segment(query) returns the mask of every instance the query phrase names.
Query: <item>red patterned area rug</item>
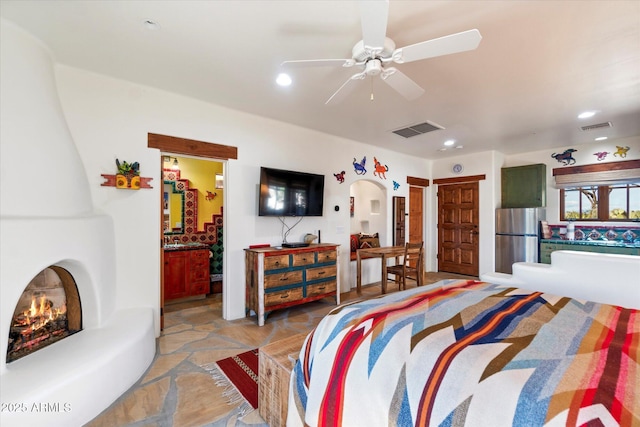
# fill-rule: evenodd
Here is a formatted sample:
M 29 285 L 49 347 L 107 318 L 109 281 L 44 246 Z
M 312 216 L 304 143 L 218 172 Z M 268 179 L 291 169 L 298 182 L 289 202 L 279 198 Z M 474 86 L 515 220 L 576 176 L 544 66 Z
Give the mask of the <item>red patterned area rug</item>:
M 234 356 L 219 360 L 214 364 L 204 368 L 210 371 L 217 385 L 225 387 L 223 395 L 229 399 L 229 404 L 235 405 L 240 403 L 240 411 L 244 413 L 252 409 L 256 409 L 258 405 L 258 349 L 254 349 Z

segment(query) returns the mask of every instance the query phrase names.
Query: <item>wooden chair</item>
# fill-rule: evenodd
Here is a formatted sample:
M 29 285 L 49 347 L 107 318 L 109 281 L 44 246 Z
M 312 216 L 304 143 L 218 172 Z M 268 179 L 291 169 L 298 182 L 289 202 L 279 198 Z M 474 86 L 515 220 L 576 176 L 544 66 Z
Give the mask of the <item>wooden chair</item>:
M 394 275 L 393 281 L 398 282 L 400 291 L 406 289 L 406 278 L 412 278 L 417 282 L 417 286 L 422 286 L 423 280 L 423 242 L 418 243 L 406 243 L 405 246 L 404 256 L 399 264 L 387 267 L 387 275 Z

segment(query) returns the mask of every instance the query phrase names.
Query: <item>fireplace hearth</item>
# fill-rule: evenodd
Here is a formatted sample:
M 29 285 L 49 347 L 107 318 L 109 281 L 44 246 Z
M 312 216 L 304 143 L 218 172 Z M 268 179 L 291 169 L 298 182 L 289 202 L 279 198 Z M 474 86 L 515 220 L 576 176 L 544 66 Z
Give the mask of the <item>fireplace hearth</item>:
M 85 167 L 71 136 L 58 98 L 54 65 L 47 47 L 13 23 L 0 18 L 0 68 L 2 143 L 0 162 L 3 177 L 12 176 L 18 180 L 1 180 L 0 228 L 0 394 L 3 402 L 25 410 L 0 411 L 0 426 L 83 426 L 105 409 L 141 377 L 154 359 L 156 346 L 155 337 L 158 330 L 154 308 L 145 304 L 131 303 L 129 295 L 138 295 L 140 287 L 126 278 L 118 282 L 115 238 L 117 234 L 112 217 L 95 209 Z M 28 286 L 40 274 L 55 277 L 62 287 L 50 286 L 48 278 L 43 286 Z M 26 173 L 24 162 L 15 159 L 28 159 L 30 173 Z M 107 194 L 105 189 L 96 189 L 98 199 Z M 44 406 L 66 410 L 32 410 Z M 36 349 L 25 356 L 21 353 Z
M 76 284 L 71 274 L 61 267 L 52 266 L 43 270 L 34 277 L 26 287 L 19 300 L 13 315 L 9 335 L 6 362 L 10 363 L 74 334 L 82 329 L 80 300 Z

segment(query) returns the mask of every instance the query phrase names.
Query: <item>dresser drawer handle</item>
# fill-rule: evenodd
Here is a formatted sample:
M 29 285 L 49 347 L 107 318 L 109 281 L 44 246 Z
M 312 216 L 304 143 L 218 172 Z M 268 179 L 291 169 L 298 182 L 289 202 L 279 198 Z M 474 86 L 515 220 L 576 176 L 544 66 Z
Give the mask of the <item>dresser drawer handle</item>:
M 279 298 L 284 299 L 285 299 L 289 297 L 289 294 L 284 294 L 286 295 L 283 295 Z
M 279 265 L 280 264 L 279 261 L 277 261 L 273 264 L 275 265 Z
M 317 289 L 321 290 L 324 290 L 326 287 L 327 286 L 322 286 Z
M 324 275 L 325 273 L 325 271 L 322 271 L 318 272 L 318 275 Z
M 283 281 L 288 281 L 289 278 L 287 277 L 282 277 L 278 280 Z
M 307 258 L 302 258 L 302 261 L 307 261 Z

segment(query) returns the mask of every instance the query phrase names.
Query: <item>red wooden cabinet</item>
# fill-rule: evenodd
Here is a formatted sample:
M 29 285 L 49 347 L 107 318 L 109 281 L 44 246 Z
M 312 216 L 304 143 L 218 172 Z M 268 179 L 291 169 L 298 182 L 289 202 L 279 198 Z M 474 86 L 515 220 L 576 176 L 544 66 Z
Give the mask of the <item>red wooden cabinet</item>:
M 164 252 L 164 295 L 166 300 L 206 294 L 209 290 L 209 253 L 208 249 L 198 249 L 196 250 L 176 250 Z

